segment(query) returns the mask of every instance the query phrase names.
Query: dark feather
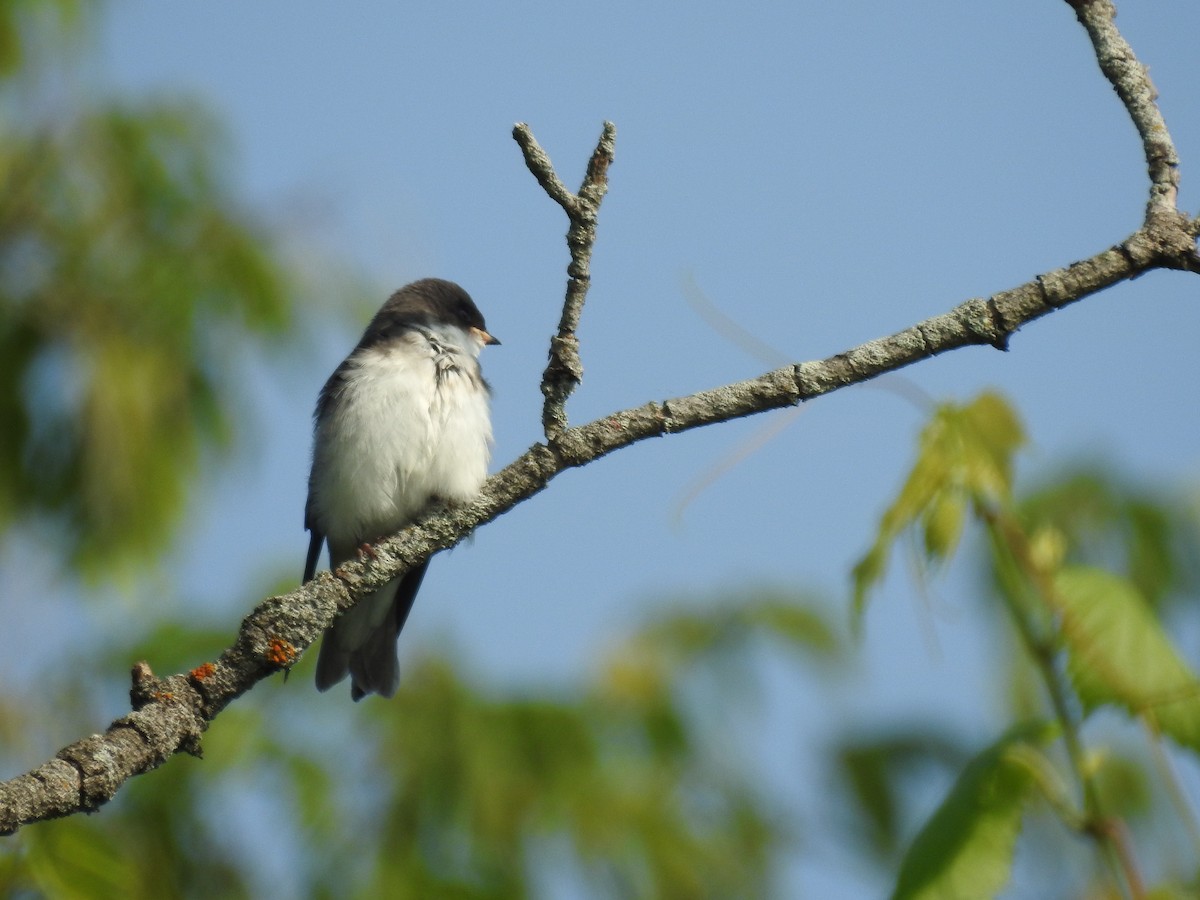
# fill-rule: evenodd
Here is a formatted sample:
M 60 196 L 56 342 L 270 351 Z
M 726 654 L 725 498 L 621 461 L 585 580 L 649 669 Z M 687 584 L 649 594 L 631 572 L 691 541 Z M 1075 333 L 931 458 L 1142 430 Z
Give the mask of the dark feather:
M 402 577 L 383 620 L 363 636 L 360 632 L 364 629 L 363 616 L 368 616 L 372 596 L 360 598 L 358 605 L 344 613 L 325 634 L 318 658 L 316 681 L 319 690 L 326 690 L 350 675 L 352 698 L 356 701 L 372 691 L 388 698 L 393 696 L 398 687 L 399 681 L 396 641 L 408 618 L 428 565 L 427 559 Z
M 317 564 L 318 563 L 324 539 L 324 535 L 318 530 L 314 526 L 310 526 L 311 535 L 309 548 L 302 583 L 306 584 L 314 577 Z

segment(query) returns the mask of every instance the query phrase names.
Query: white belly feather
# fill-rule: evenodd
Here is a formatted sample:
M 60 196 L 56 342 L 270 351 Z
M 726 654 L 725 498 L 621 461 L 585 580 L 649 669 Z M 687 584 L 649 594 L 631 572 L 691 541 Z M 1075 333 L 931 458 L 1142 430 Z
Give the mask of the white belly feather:
M 487 393 L 473 377 L 475 358 L 464 354 L 450 367 L 445 354 L 439 355 L 417 334 L 412 342 L 428 352 L 397 352 L 400 348 L 365 349 L 352 361 L 339 403 L 317 439 L 316 517 L 332 546 L 369 542 L 403 528 L 434 497 L 462 503 L 473 498 L 484 481 L 490 457 L 491 432 Z

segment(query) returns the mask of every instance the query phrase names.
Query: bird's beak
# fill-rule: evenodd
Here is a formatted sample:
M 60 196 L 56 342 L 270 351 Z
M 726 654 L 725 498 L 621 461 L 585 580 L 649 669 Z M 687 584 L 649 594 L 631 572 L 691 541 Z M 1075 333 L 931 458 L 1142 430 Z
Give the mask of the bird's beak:
M 471 331 L 472 335 L 483 345 L 500 345 L 501 341 L 482 329 L 472 326 Z

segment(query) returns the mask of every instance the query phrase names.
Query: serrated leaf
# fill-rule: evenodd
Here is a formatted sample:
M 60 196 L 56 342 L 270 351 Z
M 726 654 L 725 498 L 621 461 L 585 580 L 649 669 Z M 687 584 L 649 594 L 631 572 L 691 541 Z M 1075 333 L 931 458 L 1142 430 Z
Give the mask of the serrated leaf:
M 974 758 L 963 771 L 948 795 L 919 833 L 904 858 L 893 896 L 895 900 L 968 900 L 994 897 L 1009 879 L 1016 840 L 1020 830 L 1021 818 L 1035 776 L 1016 751 L 1044 742 L 1052 732 L 1041 726 L 1012 732 Z
M 1060 572 L 1054 583 L 1056 603 L 1061 607 L 1063 633 L 1069 651 L 1068 670 L 1080 698 L 1088 709 L 1110 703 L 1121 707 L 1136 716 L 1143 717 L 1184 746 L 1200 751 L 1200 681 L 1178 654 L 1150 607 L 1129 581 L 1105 571 L 1087 567 L 1069 567 Z

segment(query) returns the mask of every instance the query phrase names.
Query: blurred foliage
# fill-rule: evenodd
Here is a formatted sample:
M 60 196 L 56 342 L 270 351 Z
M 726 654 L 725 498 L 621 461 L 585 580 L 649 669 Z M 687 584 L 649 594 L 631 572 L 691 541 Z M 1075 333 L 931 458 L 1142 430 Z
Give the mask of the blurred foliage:
M 1100 895 L 1145 897 L 1146 889 L 1126 816 L 1142 816 L 1155 784 L 1160 797 L 1151 817 L 1169 820 L 1187 863 L 1155 860 L 1170 870 L 1155 891 L 1167 897 L 1195 890 L 1200 881 L 1200 823 L 1169 756 L 1186 753 L 1193 764 L 1200 747 L 1200 681 L 1176 646 L 1160 614 L 1175 598 L 1189 598 L 1193 621 L 1200 544 L 1196 506 L 1176 496 L 1157 500 L 1096 467 L 1067 473 L 1023 501 L 1014 499 L 1014 455 L 1025 439 L 1016 412 L 995 394 L 984 394 L 967 404 L 942 404 L 922 432 L 917 457 L 899 495 L 884 513 L 873 545 L 854 569 L 856 614 L 863 609 L 867 593 L 883 579 L 892 543 L 914 532 L 925 560 L 936 565 L 949 558 L 970 518 L 981 526 L 989 546 L 990 587 L 1018 645 L 1007 657 L 1019 685 L 1014 730 L 968 764 L 938 810 L 926 822 L 904 855 L 894 897 L 996 896 L 1009 880 L 1019 833 L 1036 801 L 1046 804 L 1063 826 L 1096 845 L 1093 891 Z M 848 769 L 858 804 L 874 824 L 876 846 L 890 846 L 895 818 L 886 804 L 893 789 L 887 767 Z M 1144 731 L 1145 745 L 1138 761 L 1088 743 L 1085 728 L 1116 709 Z M 1029 700 L 1029 684 L 1038 684 L 1042 700 Z
M 1163 733 L 1195 751 L 1200 751 L 1200 682 L 1180 656 L 1151 609 L 1131 583 L 1109 572 L 1083 567 L 1063 567 L 1054 581 L 1052 596 L 1067 653 L 1067 668 L 1080 703 L 1086 712 L 1110 704 L 1123 708 L 1130 715 L 1143 718 L 1154 731 Z
M 988 537 L 990 584 L 1042 699 L 1035 707 L 1000 711 L 995 740 L 977 748 L 932 722 L 859 727 L 828 747 L 829 794 L 839 814 L 813 818 L 763 780 L 746 748 L 724 733 L 765 689 L 763 663 L 776 655 L 814 662 L 821 678 L 842 678 L 851 650 L 818 601 L 784 592 L 763 591 L 662 613 L 613 648 L 590 681 L 531 692 L 498 691 L 466 676 L 446 658 L 426 657 L 409 667 L 401 691 L 390 704 L 319 704 L 307 688 L 306 659 L 289 684 L 277 678 L 227 710 L 204 741 L 205 760 L 179 758 L 127 786 L 98 816 L 38 824 L 0 846 L 0 897 L 368 896 L 486 898 L 538 896 L 757 897 L 779 895 L 780 866 L 805 857 L 804 833 L 819 830 L 868 866 L 893 873 L 895 897 L 1003 897 L 1019 853 L 1031 856 L 1035 883 L 1054 897 L 1194 896 L 1200 832 L 1170 758 L 1195 758 L 1196 681 L 1151 606 L 1121 569 L 1140 537 L 1122 514 L 1092 521 L 1079 546 L 1065 510 L 1050 501 L 1083 476 L 1070 472 L 1022 501 L 1013 491 L 1011 453 L 1021 430 L 1014 412 L 1003 409 L 1003 428 L 961 429 L 955 441 L 923 441 L 955 475 L 944 486 L 926 460 L 921 502 L 885 524 L 895 540 L 913 532 L 923 553 L 941 552 L 923 537 L 924 511 L 948 490 L 964 501 L 963 535 L 973 521 Z M 211 656 L 228 640 L 219 633 L 166 622 L 139 641 L 112 648 L 112 660 L 129 660 L 149 649 L 179 668 Z M 1143 493 L 1139 513 L 1169 525 L 1154 532 L 1177 553 L 1188 553 L 1195 531 L 1178 494 L 1153 503 Z M 1081 836 L 1096 845 L 1089 876 L 1064 883 L 1060 856 L 1077 852 Z M 36 730 L 36 720 L 16 708 L 0 708 L 0 736 Z M 993 396 L 934 416 L 960 423 L 1003 401 Z M 986 478 L 962 477 L 968 461 L 989 458 L 969 441 L 994 441 Z M 1141 732 L 1108 731 L 1095 720 L 1118 713 L 1142 725 Z M 1121 496 L 1120 480 L 1088 468 L 1101 494 Z M 1181 574 L 1161 594 L 1160 608 L 1183 605 L 1167 598 L 1189 583 Z M 946 793 L 931 809 L 927 796 L 941 784 Z M 1141 891 L 1142 868 L 1155 879 Z
M 0 533 L 38 519 L 56 524 L 56 540 L 78 572 L 105 575 L 145 561 L 170 535 L 203 450 L 226 447 L 243 393 L 232 382 L 232 354 L 249 341 L 282 337 L 292 323 L 289 295 L 267 233 L 236 202 L 223 180 L 218 128 L 201 110 L 191 104 L 65 99 L 57 88 L 76 46 L 73 28 L 80 16 L 74 3 L 25 1 L 0 4 L 0 248 Z
M 971 503 L 1007 502 L 1012 494 L 1013 453 L 1025 443 L 1024 432 L 1014 412 L 998 394 L 986 392 L 967 405 L 945 404 L 938 407 L 920 435 L 918 456 L 898 496 L 884 513 L 872 549 L 853 567 L 855 617 L 864 612 L 869 591 L 880 581 L 886 569 L 892 544 L 910 528 L 920 529 L 926 558 L 936 565 L 952 556 L 958 545 Z
M 893 898 L 963 898 L 996 896 L 1009 880 L 1009 861 L 1014 851 L 1025 803 L 1035 782 L 1034 770 L 1021 757 L 1046 740 L 1047 729 L 1021 728 L 1003 738 L 967 764 L 948 795 L 914 839 L 899 873 Z
M 23 69 L 31 68 L 30 53 L 30 44 L 41 35 L 35 35 L 31 41 L 30 31 L 40 29 L 53 31 L 59 40 L 68 37 L 79 25 L 83 11 L 79 0 L 4 0 L 0 5 L 0 79 L 10 78 L 21 73 Z
M 924 769 L 958 769 L 967 756 L 956 740 L 938 733 L 932 725 L 923 728 L 913 725 L 900 732 L 877 730 L 865 736 L 846 735 L 834 750 L 839 775 L 852 801 L 850 809 L 857 817 L 856 842 L 888 865 L 900 849 L 904 825 L 902 810 L 905 800 L 901 789 Z
M 713 739 L 705 712 L 684 687 L 709 667 L 748 658 L 755 642 L 766 637 L 783 654 L 827 662 L 842 643 L 822 612 L 795 597 L 767 593 L 658 619 L 617 647 L 588 685 L 532 696 L 497 693 L 466 681 L 446 659 L 427 658 L 411 667 L 394 702 L 332 707 L 345 721 L 325 733 L 342 765 L 330 766 L 330 750 L 312 730 L 313 696 L 304 677 L 259 688 L 271 702 L 256 706 L 257 695 L 227 710 L 204 741 L 204 762 L 182 758 L 131 784 L 97 817 L 41 823 L 0 848 L 0 895 L 57 897 L 356 896 L 485 898 L 535 896 L 547 879 L 565 879 L 598 896 L 754 898 L 770 894 L 773 864 L 795 840 L 783 810 L 752 784 L 751 773 L 705 752 Z M 252 827 L 287 835 L 290 882 L 273 881 L 261 860 L 238 857 L 225 799 L 254 789 L 267 814 Z M 211 635 L 176 630 L 173 652 L 199 659 L 211 648 Z
M 1120 573 L 1132 582 L 1140 595 L 1158 609 L 1181 602 L 1193 602 L 1200 591 L 1200 516 L 1196 515 L 1200 496 L 1174 491 L 1153 491 L 1128 483 L 1108 467 L 1084 464 L 1048 479 L 1044 485 L 1023 497 L 1016 510 L 1027 530 L 1035 524 L 1047 532 L 1061 535 L 1068 562 L 1101 567 Z

